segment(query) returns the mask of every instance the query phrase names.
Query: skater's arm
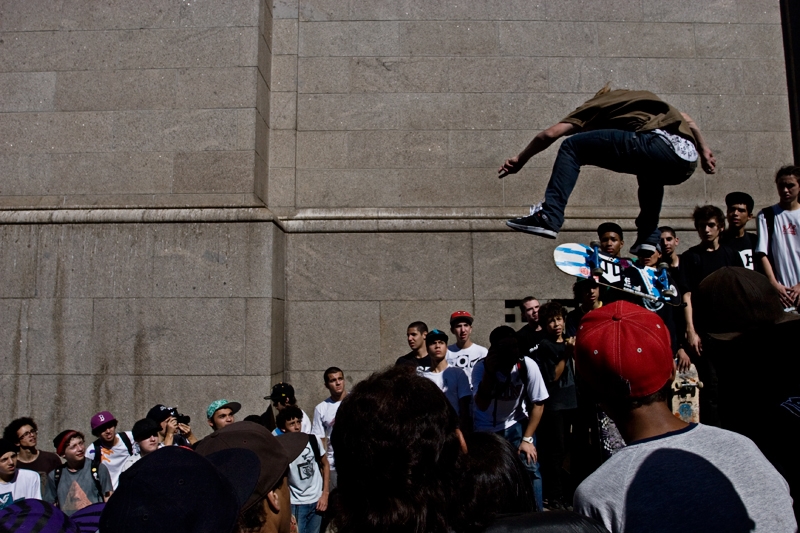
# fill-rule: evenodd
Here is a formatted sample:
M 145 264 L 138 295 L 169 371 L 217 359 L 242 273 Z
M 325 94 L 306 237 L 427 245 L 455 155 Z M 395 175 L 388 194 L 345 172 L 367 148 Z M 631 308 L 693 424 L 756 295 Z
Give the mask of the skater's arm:
M 715 173 L 716 164 L 716 160 L 710 148 L 707 144 L 699 128 L 690 116 L 685 113 L 681 113 L 682 116 L 691 130 L 697 142 L 697 146 L 701 161 L 701 165 L 703 169 L 707 174 L 711 174 Z
M 543 411 L 545 405 L 541 402 L 536 402 L 531 407 L 531 411 L 527 426 L 523 434 L 523 437 L 532 437 L 536 430 L 540 421 Z M 536 449 L 533 444 L 522 441 L 519 447 L 519 452 L 525 454 L 527 463 L 536 462 L 538 454 Z
M 793 288 L 788 288 L 783 285 L 777 280 L 771 263 L 766 255 L 762 253 L 755 254 L 759 257 L 763 271 L 765 275 L 773 286 L 778 291 L 781 303 L 786 307 L 794 305 L 796 295 L 791 292 Z
M 683 301 L 685 305 L 684 309 L 686 325 L 686 339 L 688 345 L 696 355 L 700 355 L 702 350 L 701 340 L 694 327 L 693 322 L 693 313 L 691 299 L 691 292 L 686 292 L 683 296 Z
M 561 137 L 573 134 L 579 128 L 575 124 L 560 122 L 536 135 L 532 141 L 516 156 L 506 160 L 499 170 L 499 178 L 518 172 L 532 157 L 548 148 L 554 142 Z

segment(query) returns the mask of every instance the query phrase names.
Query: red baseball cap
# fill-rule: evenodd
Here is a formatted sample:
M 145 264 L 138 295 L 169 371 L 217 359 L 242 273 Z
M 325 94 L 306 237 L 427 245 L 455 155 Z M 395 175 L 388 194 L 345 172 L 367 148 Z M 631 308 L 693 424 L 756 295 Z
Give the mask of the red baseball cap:
M 580 324 L 577 335 L 575 354 L 576 373 L 603 398 L 611 399 L 642 398 L 659 391 L 671 377 L 674 367 L 670 335 L 666 326 L 658 315 L 632 303 L 618 301 L 592 311 L 585 315 Z
M 458 322 L 465 321 L 470 325 L 472 325 L 474 319 L 470 313 L 466 311 L 460 310 L 462 311 L 457 311 L 451 314 L 450 321 L 451 326 Z

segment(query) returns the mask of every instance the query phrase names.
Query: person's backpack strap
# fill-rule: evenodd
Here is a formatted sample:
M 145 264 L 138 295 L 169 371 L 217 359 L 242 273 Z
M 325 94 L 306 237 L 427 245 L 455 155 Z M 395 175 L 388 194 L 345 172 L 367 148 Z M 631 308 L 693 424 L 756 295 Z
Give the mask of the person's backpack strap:
M 57 495 L 57 491 L 60 480 L 64 466 L 63 464 L 55 469 L 54 470 L 54 483 L 56 491 L 56 495 Z M 57 496 L 56 499 L 57 501 Z
M 134 456 L 133 446 L 131 441 L 125 432 L 124 431 L 117 434 L 125 445 L 128 451 L 130 456 Z
M 767 256 L 771 257 L 770 249 L 774 233 L 775 219 L 775 212 L 773 207 L 770 206 L 763 209 L 764 214 L 767 227 Z
M 99 467 L 102 461 L 102 451 L 98 454 L 96 449 L 95 456 L 91 462 L 91 472 L 94 483 L 97 490 L 100 498 L 100 502 L 104 502 L 105 500 L 104 492 L 101 483 L 99 479 Z
M 319 447 L 317 436 L 313 434 L 309 434 L 309 443 L 311 447 L 314 454 L 315 460 L 319 467 L 321 472 L 322 470 L 321 453 Z

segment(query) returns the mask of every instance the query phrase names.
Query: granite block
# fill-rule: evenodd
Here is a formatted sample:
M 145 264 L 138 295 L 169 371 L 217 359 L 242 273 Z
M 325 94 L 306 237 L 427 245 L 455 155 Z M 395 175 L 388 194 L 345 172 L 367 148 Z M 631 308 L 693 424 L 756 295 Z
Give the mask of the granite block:
M 756 60 L 742 60 L 741 65 L 742 84 L 745 94 L 751 95 L 776 94 L 782 95 L 787 94 L 786 77 L 786 66 L 782 55 L 779 59 L 773 60 L 760 59 Z
M 465 168 L 461 169 L 432 169 L 421 173 L 415 169 L 383 169 L 379 171 L 366 169 L 330 170 L 298 170 L 296 181 L 297 208 L 378 207 L 442 207 L 443 216 L 455 206 L 502 206 L 502 182 L 495 177 L 494 168 Z
M 497 55 L 499 47 L 497 26 L 495 22 L 486 21 L 419 21 L 400 23 L 398 44 L 401 52 L 396 55 L 423 56 L 490 56 Z
M 271 249 L 272 271 L 271 289 L 273 298 L 283 300 L 286 298 L 285 270 L 286 260 L 286 233 L 276 224 L 272 224 L 271 229 L 272 234 Z M 257 264 L 252 266 L 257 269 Z
M 174 154 L 159 152 L 118 152 L 114 153 L 57 154 L 51 155 L 51 163 L 46 185 L 42 191 L 51 194 L 104 194 L 115 193 L 120 194 L 169 193 L 173 187 L 173 162 Z
M 269 117 L 270 111 L 270 103 L 271 93 L 267 84 L 260 72 L 256 76 L 256 108 L 260 116 L 265 117 Z
M 449 131 L 448 156 L 448 167 L 462 169 L 480 168 L 492 175 L 496 176 L 496 172 L 505 159 L 517 154 L 531 141 L 538 131 L 512 130 Z M 558 147 L 552 147 L 528 161 L 525 168 L 538 167 L 551 167 Z
M 647 81 L 644 85 L 657 94 L 668 93 L 725 94 L 735 94 L 739 95 L 743 93 L 743 71 L 740 61 L 725 59 L 699 59 L 695 60 L 679 59 L 647 59 L 646 63 Z
M 349 73 L 339 73 L 338 69 L 330 69 L 335 79 L 324 83 L 334 85 L 333 89 L 337 88 L 339 83 L 345 82 L 347 89 L 343 91 L 330 90 L 324 92 L 370 92 L 391 93 L 408 92 L 415 93 L 446 92 L 448 88 L 448 59 L 440 57 L 431 58 L 427 57 L 355 57 L 348 60 Z M 309 92 L 323 92 L 321 91 L 305 91 Z M 321 77 L 321 73 L 315 76 Z
M 235 112 L 236 130 L 236 137 L 234 140 L 238 150 L 252 150 L 255 148 L 256 134 L 256 123 L 260 116 L 255 107 L 247 107 L 236 110 L 231 110 Z
M 598 45 L 598 33 L 596 24 L 589 22 L 524 22 L 510 21 L 498 23 L 499 33 L 499 55 L 506 56 L 541 57 L 574 56 L 581 57 L 597 55 Z
M 37 250 L 39 243 L 39 230 L 36 226 L 14 225 L 2 225 L 0 229 L 0 242 L 2 246 L 4 260 L 0 262 L 0 298 L 31 298 L 38 296 L 36 271 L 37 259 Z
M 272 56 L 272 67 L 270 87 L 271 91 L 297 91 L 297 56 L 291 55 Z
M 272 33 L 272 41 L 271 50 L 276 55 L 296 55 L 298 50 L 298 20 L 294 19 L 277 19 L 273 22 Z
M 387 21 L 341 22 L 305 22 L 301 19 L 299 26 L 299 45 L 298 52 L 300 56 L 401 56 L 407 51 L 401 44 L 401 34 L 400 23 Z
M 56 89 L 56 74 L 52 72 L 45 72 L 15 73 L 0 73 L 0 94 L 4 95 L 0 103 L 0 112 L 16 112 L 49 111 L 53 110 L 53 102 Z
M 555 241 L 533 238 L 529 235 L 517 232 L 479 232 L 472 235 L 474 266 L 474 299 L 479 300 L 504 299 L 518 299 L 532 293 L 539 299 L 569 298 L 575 278 L 567 275 L 553 267 L 552 250 L 556 245 L 568 242 L 588 242 L 597 235 L 566 232 L 561 232 Z
M 743 24 L 699 24 L 695 26 L 695 37 L 698 57 L 715 58 L 745 58 L 749 59 L 762 58 L 771 60 L 782 56 L 783 50 L 783 42 L 781 26 L 771 24 Z
M 631 58 L 599 58 L 593 57 L 571 58 L 564 58 L 556 57 L 542 62 L 547 64 L 549 69 L 549 91 L 560 93 L 594 93 L 610 81 L 612 88 L 629 89 L 653 88 L 648 85 L 646 61 L 641 59 Z
M 268 159 L 269 151 L 269 144 L 270 130 L 264 118 L 260 113 L 256 113 L 255 128 L 255 151 L 257 155 L 266 161 Z
M 748 167 L 752 166 L 749 158 L 748 149 L 748 136 L 747 132 L 741 131 L 715 131 L 703 131 L 704 137 L 707 143 L 711 148 L 717 160 L 718 166 L 722 166 L 727 169 L 734 168 Z M 703 171 L 699 169 L 695 171 L 699 174 Z
M 778 200 L 774 178 L 776 171 L 785 162 L 776 160 L 773 168 L 726 168 L 714 175 L 707 177 L 707 188 L 709 200 L 724 209 L 724 196 L 733 191 L 744 191 L 751 195 L 755 200 L 754 215 L 763 208 L 776 204 Z
M 505 300 L 500 300 L 475 300 L 474 305 L 476 320 L 474 324 L 471 340 L 476 343 L 488 348 L 490 345 L 489 338 L 490 334 L 493 329 L 502 325 L 506 325 L 518 330 L 525 324 L 521 321 L 519 307 L 509 308 L 505 307 Z M 506 315 L 513 312 L 514 316 L 514 321 L 506 321 Z M 515 299 L 521 299 L 518 295 Z M 529 295 L 522 295 L 523 298 Z
M 635 57 L 642 58 L 653 57 L 686 58 L 695 57 L 695 26 L 688 24 L 621 23 L 596 23 L 598 50 L 597 55 L 615 57 Z
M 253 107 L 256 103 L 256 96 L 258 73 L 256 67 L 240 67 L 238 68 L 221 68 L 183 69 L 178 71 L 175 90 L 175 100 L 177 108 L 240 108 Z
M 315 406 L 329 397 L 330 393 L 324 385 L 323 378 L 324 369 L 309 371 L 286 371 L 283 378 L 286 382 L 291 383 L 295 389 L 298 404 L 307 414 L 313 420 Z M 346 390 L 350 391 L 358 383 L 373 373 L 369 370 L 356 369 L 337 363 L 336 358 L 332 358 L 331 365 L 342 369 L 344 374 Z M 274 378 L 272 384 L 277 382 Z
M 231 375 L 245 375 L 245 298 L 146 298 L 132 299 L 116 298 L 95 300 L 92 338 L 95 372 L 120 375 L 176 375 L 180 376 L 203 375 L 208 376 Z
M 136 109 L 170 109 L 175 107 L 176 71 L 167 69 L 149 70 L 76 71 L 58 72 L 55 90 L 55 109 L 63 111 L 106 111 Z
M 347 167 L 354 168 L 440 168 L 446 166 L 448 137 L 446 131 L 354 131 L 347 133 Z
M 248 192 L 253 190 L 254 151 L 246 151 L 222 152 L 216 151 L 204 152 L 182 152 L 174 155 L 174 165 L 173 192 L 185 193 L 200 192 Z
M 94 376 L 57 374 L 55 375 L 44 375 L 30 376 L 28 389 L 29 393 L 28 411 L 23 415 L 32 417 L 36 421 L 39 428 L 39 440 L 41 448 L 53 452 L 52 439 L 61 431 L 68 428 L 75 428 L 89 435 L 90 426 L 89 421 L 92 415 L 99 411 L 96 407 L 96 401 L 93 394 L 80 394 L 76 391 L 94 391 Z
M 27 1 L 3 0 L 0 4 L 0 31 L 6 32 L 11 31 L 33 31 L 58 30 L 62 20 L 63 0 L 33 0 Z
M 259 72 L 265 81 L 268 87 L 271 86 L 272 66 L 272 54 L 265 39 L 263 36 L 258 38 L 257 45 L 258 48 L 257 53 L 257 63 Z
M 298 131 L 297 136 L 297 169 L 308 168 L 346 168 L 348 164 L 348 134 L 344 132 L 308 132 Z M 282 132 L 288 136 L 290 132 Z M 295 166 L 288 164 L 284 166 Z
M 498 117 L 494 128 L 499 129 L 534 130 L 542 130 L 558 122 L 592 96 L 594 92 L 589 93 L 508 93 L 501 95 L 473 95 L 472 99 L 477 102 L 482 102 L 486 106 L 498 106 Z M 474 121 L 471 125 L 479 129 L 486 129 L 478 126 L 481 117 L 473 112 Z
M 99 70 L 113 68 L 117 60 L 116 39 L 115 32 L 94 31 L 90 32 L 22 31 L 24 32 L 7 32 L 0 35 L 0 72 L 44 72 L 66 70 Z
M 294 207 L 296 203 L 295 198 L 296 195 L 295 190 L 295 174 L 296 172 L 294 168 L 272 168 L 269 172 L 269 184 L 268 205 L 271 207 Z
M 298 57 L 298 92 L 303 93 L 345 93 L 350 91 L 351 83 L 351 62 L 365 61 L 369 65 L 372 60 L 368 58 L 324 57 Z
M 702 120 L 701 127 L 708 130 L 741 131 L 745 126 L 750 131 L 789 131 L 788 101 L 786 97 L 782 95 L 738 96 L 732 95 L 702 95 L 698 97 L 701 105 Z
M 792 137 L 791 133 L 787 131 L 781 131 L 777 132 L 747 132 L 747 153 L 749 166 L 774 170 L 786 164 L 790 164 L 793 160 Z
M 51 167 L 51 154 L 9 154 L 0 156 L 0 190 L 3 196 L 41 195 L 45 192 L 50 184 L 49 176 L 52 176 Z
M 269 205 L 268 188 L 268 178 L 269 170 L 267 162 L 257 153 L 255 154 L 254 177 L 254 187 L 253 191 L 256 198 L 264 205 Z
M 780 3 L 773 0 L 737 0 L 736 4 L 738 16 L 738 21 L 744 23 L 754 23 L 777 24 L 781 24 Z
M 245 303 L 245 345 L 244 349 L 245 363 L 245 375 L 269 375 L 271 371 L 272 335 L 273 330 L 272 323 L 273 298 L 246 298 Z
M 408 233 L 389 233 L 345 234 L 334 233 L 330 234 L 288 234 L 286 267 L 287 299 L 291 302 L 306 300 L 324 301 L 335 300 L 369 301 L 427 299 L 434 293 L 438 300 L 460 300 L 472 298 L 472 244 L 465 234 L 453 233 L 430 233 L 425 236 L 425 246 L 420 246 L 420 235 Z M 425 277 L 419 277 L 419 266 L 433 264 L 447 257 L 448 268 L 429 269 Z M 350 250 L 340 261 L 330 261 L 331 254 L 344 249 Z
M 270 134 L 269 167 L 279 167 L 288 168 L 295 167 L 296 154 L 298 145 L 296 132 L 293 130 L 270 130 Z
M 4 131 L 4 138 L 0 146 L 0 154 L 16 153 L 21 154 L 105 152 L 112 148 L 112 117 L 109 113 L 89 112 L 70 112 L 66 113 L 0 113 L 0 131 Z
M 349 2 L 338 0 L 305 0 L 301 2 L 297 0 L 279 0 L 294 4 L 294 17 L 285 17 L 290 18 L 299 17 L 300 22 L 315 21 L 332 21 L 349 20 L 350 10 Z
M 181 4 L 176 2 L 165 2 L 161 0 L 137 0 L 136 7 L 132 8 L 131 3 L 125 0 L 107 0 L 101 3 L 91 2 L 86 2 L 82 0 L 62 0 L 60 29 L 75 30 L 99 30 L 161 28 L 177 28 L 180 22 L 180 16 Z
M 579 179 L 569 201 L 570 206 L 618 205 L 638 206 L 637 191 L 638 187 L 636 177 L 630 174 L 620 174 L 596 167 L 589 166 L 581 168 Z
M 588 20 L 599 21 L 613 21 L 638 22 L 642 20 L 643 14 L 642 3 L 638 0 L 605 0 L 601 2 L 584 2 L 580 0 L 559 0 L 555 2 L 547 2 L 546 7 L 547 19 L 562 21 L 584 21 Z
M 434 300 L 427 299 L 416 301 L 380 301 L 380 353 L 379 368 L 393 365 L 397 358 L 410 352 L 410 348 L 407 342 L 406 332 L 409 324 L 418 321 L 424 322 L 430 330 L 437 328 L 445 332 L 450 338 L 449 342 L 454 344 L 455 338 L 450 331 L 449 318 L 455 310 L 466 310 L 475 316 L 472 340 L 477 343 L 476 336 L 483 332 L 488 340 L 489 326 L 483 316 L 477 315 L 470 299 L 450 301 Z
M 297 129 L 297 92 L 273 92 L 271 95 L 271 100 L 270 129 Z
M 480 57 L 463 58 L 459 57 L 452 57 L 447 62 L 448 69 L 438 67 L 437 71 L 442 71 L 447 78 L 447 90 L 454 92 L 468 93 L 472 92 L 485 93 L 512 92 L 546 92 L 548 88 L 548 63 L 545 59 L 520 57 L 511 58 L 499 57 L 484 58 Z
M 266 355 L 269 357 L 269 367 L 272 374 L 281 373 L 285 371 L 285 333 L 286 329 L 285 308 L 285 301 L 280 299 L 272 299 L 270 327 L 271 329 L 271 341 L 269 351 Z
M 297 110 L 297 126 L 300 131 L 319 130 L 353 130 L 398 129 L 400 125 L 400 115 L 410 111 L 411 99 L 406 94 L 379 94 L 339 95 L 313 94 L 315 95 L 304 95 L 298 99 Z
M 644 0 L 642 4 L 644 20 L 656 22 L 707 22 L 734 23 L 739 21 L 736 0 L 721 0 L 713 2 L 700 3 L 690 0 L 674 0 L 667 2 L 656 0 Z
M 276 19 L 285 18 L 298 18 L 298 8 L 299 0 L 266 0 L 267 4 L 272 6 L 271 7 L 272 16 Z
M 26 416 L 30 416 L 30 376 L 26 374 L 17 374 L 9 372 L 0 377 L 0 399 L 5 407 L 5 415 L 9 421 L 15 418 Z M 54 437 L 57 433 L 46 432 L 41 423 L 38 423 L 39 429 L 43 437 L 53 435 Z
M 270 297 L 272 280 L 271 261 L 271 223 L 240 223 L 220 224 L 206 223 L 202 224 L 173 224 L 155 225 L 151 230 L 153 234 L 152 263 L 152 273 L 151 277 L 153 294 L 163 298 L 238 297 Z
M 194 1 L 181 3 L 180 14 L 180 26 L 185 27 L 207 27 L 230 26 L 256 26 L 258 22 L 258 13 L 259 3 L 254 0 L 192 0 Z
M 288 371 L 323 370 L 330 366 L 371 370 L 379 368 L 380 304 L 375 301 L 340 301 L 335 302 L 315 301 L 288 301 L 286 309 L 287 321 L 291 326 L 287 333 L 286 344 L 286 362 Z M 344 331 L 349 333 L 343 338 Z
M 238 66 L 255 66 L 255 62 L 250 61 L 250 50 L 242 47 L 242 37 L 251 35 L 245 28 L 231 27 L 207 28 L 149 29 L 114 32 L 114 45 L 117 57 L 117 68 L 125 69 L 148 68 L 204 68 L 213 67 L 222 68 Z M 251 36 L 256 38 L 257 30 Z

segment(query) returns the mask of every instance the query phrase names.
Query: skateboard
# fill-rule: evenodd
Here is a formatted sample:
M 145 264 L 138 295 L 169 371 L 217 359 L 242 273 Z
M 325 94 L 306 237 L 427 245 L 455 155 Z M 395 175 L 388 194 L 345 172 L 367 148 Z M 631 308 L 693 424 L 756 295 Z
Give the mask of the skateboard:
M 557 268 L 570 275 L 584 279 L 594 278 L 598 284 L 641 297 L 646 301 L 676 306 L 682 305 L 674 286 L 669 282 L 666 263 L 659 264 L 659 270 L 651 267 L 636 267 L 630 259 L 610 257 L 599 251 L 599 243 L 595 241 L 589 246 L 577 243 L 569 243 L 557 246 L 554 251 L 554 260 Z M 633 279 L 631 268 L 638 272 L 637 280 Z
M 700 389 L 703 385 L 698 376 L 697 370 L 694 364 L 691 364 L 688 371 L 677 373 L 675 379 L 672 384 L 672 395 L 670 401 L 672 411 L 675 416 L 688 423 L 697 423 L 700 421 L 699 398 Z

